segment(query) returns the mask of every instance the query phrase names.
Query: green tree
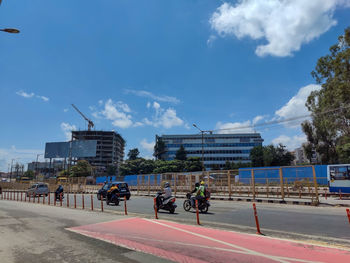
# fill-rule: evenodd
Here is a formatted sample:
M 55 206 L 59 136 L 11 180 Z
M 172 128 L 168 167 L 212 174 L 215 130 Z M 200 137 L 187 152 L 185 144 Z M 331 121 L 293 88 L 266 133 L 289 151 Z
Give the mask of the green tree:
M 153 154 L 157 160 L 162 160 L 165 152 L 166 152 L 166 147 L 165 143 L 160 137 L 156 136 L 156 142 L 154 148 L 154 154 Z
M 186 160 L 185 165 L 185 171 L 190 172 L 198 171 L 202 171 L 203 169 L 203 164 L 200 158 L 198 157 L 190 157 Z
M 330 47 L 330 54 L 319 58 L 315 70 L 311 73 L 317 83 L 321 85 L 321 89 L 312 92 L 308 98 L 306 104 L 307 107 L 312 114 L 312 121 L 305 121 L 302 125 L 302 129 L 307 136 L 308 142 L 303 149 L 315 149 L 321 158 L 322 163 L 335 163 L 349 159 L 350 155 L 347 144 L 347 139 L 350 135 L 350 45 L 350 27 L 345 29 L 345 33 L 338 38 L 338 43 Z
M 175 158 L 176 160 L 180 160 L 184 161 L 187 160 L 187 157 L 185 149 L 183 145 L 182 144 L 178 150 L 177 150 Z
M 117 171 L 117 167 L 112 165 L 113 166 L 107 166 L 106 170 L 107 174 L 112 176 L 115 175 L 116 175 Z
M 91 165 L 90 165 L 88 161 L 84 160 L 79 160 L 76 165 L 72 166 L 71 169 L 71 176 L 74 177 L 86 177 L 92 175 L 93 171 L 93 169 Z
M 135 160 L 139 157 L 138 156 L 140 153 L 138 149 L 139 148 L 132 148 L 134 149 L 130 149 L 128 154 L 127 157 L 128 155 L 128 160 Z
M 250 152 L 250 157 L 252 164 L 253 167 L 260 167 L 264 166 L 264 156 L 263 147 L 261 146 L 255 146 Z
M 229 163 L 228 159 L 225 163 L 225 165 L 223 169 L 224 170 L 231 170 L 232 169 L 232 165 L 230 161 Z
M 31 181 L 33 179 L 35 175 L 34 172 L 35 171 L 29 170 L 25 172 L 23 176 L 24 177 L 28 177 Z

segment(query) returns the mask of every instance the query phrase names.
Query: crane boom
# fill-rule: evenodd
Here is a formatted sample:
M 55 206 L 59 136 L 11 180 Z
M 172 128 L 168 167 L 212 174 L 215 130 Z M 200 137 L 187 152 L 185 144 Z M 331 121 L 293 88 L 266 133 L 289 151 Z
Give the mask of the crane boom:
M 91 131 L 91 128 L 94 127 L 94 123 L 83 114 L 74 104 L 71 104 L 74 109 L 88 122 L 88 131 Z

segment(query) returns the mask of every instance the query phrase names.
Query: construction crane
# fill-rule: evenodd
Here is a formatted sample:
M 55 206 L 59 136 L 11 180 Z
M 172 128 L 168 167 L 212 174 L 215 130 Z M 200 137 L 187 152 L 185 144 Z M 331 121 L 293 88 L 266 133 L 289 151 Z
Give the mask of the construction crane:
M 94 123 L 83 114 L 74 104 L 71 104 L 74 109 L 88 122 L 88 131 L 91 131 L 91 127 L 92 128 L 94 127 Z

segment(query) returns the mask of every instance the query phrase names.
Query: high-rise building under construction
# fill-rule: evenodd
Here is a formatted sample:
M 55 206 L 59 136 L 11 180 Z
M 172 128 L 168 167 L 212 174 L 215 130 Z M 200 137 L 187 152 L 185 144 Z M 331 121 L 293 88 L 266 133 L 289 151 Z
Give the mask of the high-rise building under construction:
M 119 174 L 119 167 L 122 162 L 124 157 L 124 153 L 125 141 L 122 136 L 114 131 L 90 131 L 87 130 L 83 131 L 72 131 L 72 140 L 97 140 L 96 151 L 96 157 L 90 157 L 78 158 L 81 160 L 87 160 L 90 164 L 96 168 L 96 173 L 99 174 L 105 172 L 108 166 L 117 167 L 117 174 Z

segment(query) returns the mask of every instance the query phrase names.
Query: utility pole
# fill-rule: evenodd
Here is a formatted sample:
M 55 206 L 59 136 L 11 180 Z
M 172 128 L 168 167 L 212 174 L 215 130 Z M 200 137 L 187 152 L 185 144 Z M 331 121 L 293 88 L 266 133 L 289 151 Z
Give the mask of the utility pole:
M 193 124 L 194 127 L 198 129 L 201 133 L 202 137 L 201 135 L 202 139 L 201 137 L 202 141 L 202 160 L 203 168 L 202 166 L 203 176 L 204 174 L 205 169 L 204 162 L 204 133 L 208 133 L 212 134 L 212 131 L 208 130 L 202 130 L 195 124 Z

